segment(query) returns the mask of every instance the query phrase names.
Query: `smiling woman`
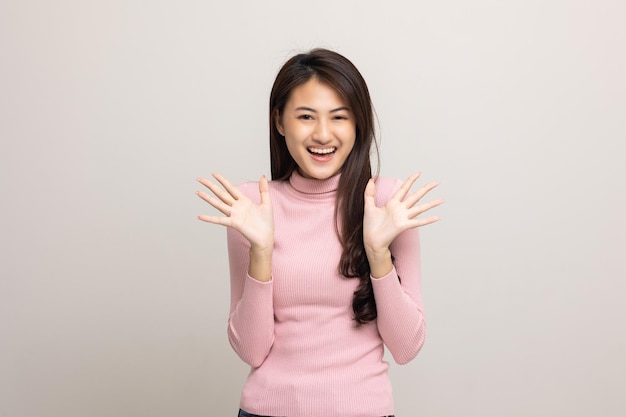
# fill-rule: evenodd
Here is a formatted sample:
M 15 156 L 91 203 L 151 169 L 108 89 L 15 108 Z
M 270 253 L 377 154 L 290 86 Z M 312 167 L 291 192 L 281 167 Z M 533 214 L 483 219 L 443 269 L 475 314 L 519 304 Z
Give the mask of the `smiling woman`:
M 375 144 L 372 104 L 366 84 L 356 67 L 347 58 L 328 50 L 318 49 L 292 57 L 279 71 L 270 96 L 270 141 L 272 181 L 247 182 L 236 187 L 220 174 L 213 174 L 221 186 L 207 179 L 198 179 L 212 194 L 198 191 L 198 195 L 225 216 L 198 216 L 202 221 L 227 226 L 231 292 L 228 338 L 235 352 L 252 367 L 242 393 L 240 416 L 367 417 L 393 415 L 394 409 L 387 362 L 383 361 L 384 345 L 389 349 L 395 361 L 403 365 L 415 357 L 424 343 L 425 329 L 421 294 L 418 228 L 437 221 L 438 217 L 419 216 L 444 202 L 440 199 L 422 204 L 421 199 L 439 183 L 433 182 L 412 193 L 410 189 L 420 174 L 414 174 L 404 181 L 372 176 L 369 153 Z
M 316 78 L 312 78 L 302 85 L 294 89 L 281 114 L 276 114 L 276 127 L 280 134 L 284 137 L 289 153 L 295 161 L 301 174 L 308 178 L 327 179 L 338 173 L 352 150 L 355 142 L 355 121 L 348 105 L 338 92 L 328 85 L 321 82 Z

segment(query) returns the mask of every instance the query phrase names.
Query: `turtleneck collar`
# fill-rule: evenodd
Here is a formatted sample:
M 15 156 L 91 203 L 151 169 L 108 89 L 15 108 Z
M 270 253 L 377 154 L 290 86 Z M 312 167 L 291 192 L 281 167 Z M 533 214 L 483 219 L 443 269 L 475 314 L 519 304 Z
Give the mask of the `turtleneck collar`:
M 289 180 L 289 182 L 293 189 L 301 193 L 311 195 L 318 195 L 322 196 L 327 195 L 333 195 L 336 191 L 338 187 L 340 177 L 339 173 L 327 179 L 322 180 L 306 178 L 299 174 L 297 170 L 294 170 Z

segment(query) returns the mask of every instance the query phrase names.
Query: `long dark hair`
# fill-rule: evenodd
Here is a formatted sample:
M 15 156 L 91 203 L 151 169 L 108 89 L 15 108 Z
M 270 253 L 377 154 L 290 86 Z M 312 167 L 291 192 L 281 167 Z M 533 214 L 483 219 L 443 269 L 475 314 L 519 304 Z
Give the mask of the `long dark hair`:
M 293 89 L 305 83 L 313 78 L 334 88 L 348 103 L 355 119 L 356 129 L 356 137 L 354 147 L 343 165 L 338 186 L 335 210 L 335 225 L 343 250 L 338 268 L 340 273 L 348 278 L 358 278 L 360 282 L 354 294 L 352 306 L 357 325 L 368 323 L 378 316 L 370 276 L 370 266 L 364 249 L 363 236 L 364 192 L 368 181 L 372 176 L 370 153 L 373 146 L 378 159 L 373 107 L 366 83 L 359 71 L 347 58 L 335 52 L 324 49 L 315 49 L 307 53 L 297 55 L 288 60 L 279 71 L 271 91 L 269 110 L 270 134 L 271 174 L 273 180 L 287 180 L 297 165 L 288 150 L 283 136 L 277 131 L 276 120 L 280 117 Z

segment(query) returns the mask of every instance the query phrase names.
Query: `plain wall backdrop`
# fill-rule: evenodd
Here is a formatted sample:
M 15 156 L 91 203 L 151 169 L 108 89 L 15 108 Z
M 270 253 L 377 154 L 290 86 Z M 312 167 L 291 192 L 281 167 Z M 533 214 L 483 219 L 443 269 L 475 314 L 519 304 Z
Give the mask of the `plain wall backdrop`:
M 333 48 L 353 61 L 367 79 L 380 122 L 381 174 L 401 178 L 422 170 L 422 181 L 441 180 L 434 197 L 448 200 L 438 211 L 443 221 L 422 230 L 423 287 L 428 331 L 426 345 L 416 360 L 405 366 L 391 365 L 398 417 L 622 416 L 626 414 L 626 313 L 623 301 L 626 290 L 626 157 L 626 3 L 618 0 L 404 1 L 102 1 L 1 1 L 0 9 L 0 417 L 235 416 L 247 368 L 231 350 L 226 337 L 229 285 L 224 229 L 197 221 L 196 216 L 213 210 L 195 196 L 196 178 L 217 171 L 237 182 L 269 175 L 267 102 L 278 67 L 292 54 L 318 46 Z

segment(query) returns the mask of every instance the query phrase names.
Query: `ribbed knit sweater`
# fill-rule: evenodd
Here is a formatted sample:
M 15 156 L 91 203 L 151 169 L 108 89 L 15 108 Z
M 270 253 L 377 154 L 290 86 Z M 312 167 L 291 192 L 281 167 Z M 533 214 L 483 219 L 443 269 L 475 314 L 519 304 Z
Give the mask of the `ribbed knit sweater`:
M 334 218 L 335 201 L 339 175 L 326 180 L 307 179 L 295 172 L 288 181 L 270 181 L 270 196 L 274 211 L 275 243 L 272 261 L 272 279 L 268 282 L 260 282 L 248 276 L 249 242 L 239 233 L 228 227 L 228 245 L 231 281 L 231 305 L 228 326 L 229 341 L 240 358 L 252 367 L 242 392 L 240 407 L 251 413 L 267 416 L 312 417 L 374 417 L 394 414 L 392 391 L 388 375 L 388 363 L 383 360 L 384 344 L 397 363 L 404 364 L 415 357 L 423 345 L 425 333 L 420 285 L 419 238 L 417 228 L 404 232 L 389 246 L 394 259 L 394 269 L 386 276 L 372 281 L 378 316 L 374 321 L 356 328 L 352 307 L 353 294 L 358 284 L 358 278 L 347 279 L 337 271 L 342 249 L 336 233 Z M 401 181 L 380 177 L 376 181 L 376 203 L 382 206 L 400 185 Z M 239 189 L 255 202 L 259 202 L 258 182 L 240 184 Z

